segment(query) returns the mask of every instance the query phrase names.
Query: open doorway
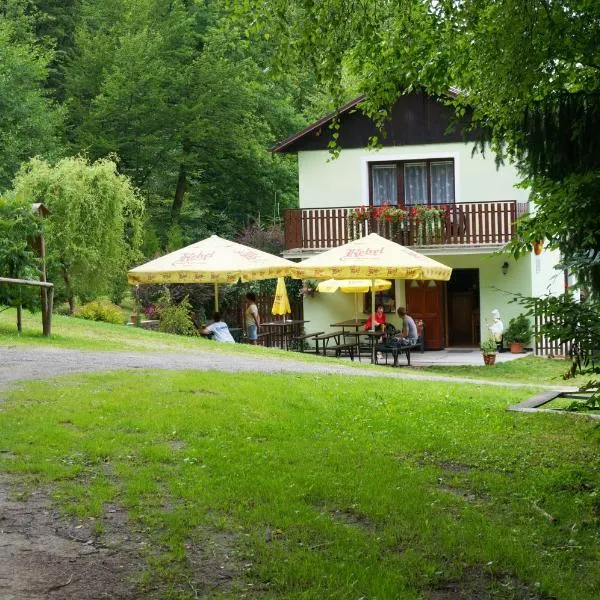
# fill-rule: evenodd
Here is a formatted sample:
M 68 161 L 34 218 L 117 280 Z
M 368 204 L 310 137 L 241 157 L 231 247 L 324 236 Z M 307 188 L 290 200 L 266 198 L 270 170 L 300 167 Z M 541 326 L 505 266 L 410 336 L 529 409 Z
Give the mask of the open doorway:
M 447 313 L 448 317 L 447 336 L 447 343 L 448 347 L 465 346 L 478 346 L 480 341 L 480 304 L 479 269 L 453 269 L 451 278 L 447 283 Z

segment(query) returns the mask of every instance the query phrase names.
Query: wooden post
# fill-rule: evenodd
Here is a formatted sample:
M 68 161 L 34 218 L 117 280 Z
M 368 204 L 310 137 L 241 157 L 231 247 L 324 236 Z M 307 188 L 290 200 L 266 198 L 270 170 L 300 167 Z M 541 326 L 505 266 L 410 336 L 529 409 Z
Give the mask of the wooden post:
M 47 310 L 46 321 L 46 330 L 42 333 L 46 337 L 50 337 L 51 333 L 51 323 L 53 308 L 54 293 L 54 289 L 53 284 L 48 290 L 48 300 L 46 310 Z
M 52 283 L 46 282 L 41 282 L 30 280 L 26 280 L 0 277 L 0 283 L 5 283 L 21 285 L 25 285 L 44 288 L 50 290 L 49 297 L 49 301 L 45 311 L 42 307 L 42 311 L 43 334 L 46 338 L 50 335 L 51 325 L 51 319 L 54 287 Z M 20 303 L 17 307 L 17 327 L 20 334 L 22 330 L 22 307 Z M 46 321 L 46 325 L 44 328 L 44 321 Z

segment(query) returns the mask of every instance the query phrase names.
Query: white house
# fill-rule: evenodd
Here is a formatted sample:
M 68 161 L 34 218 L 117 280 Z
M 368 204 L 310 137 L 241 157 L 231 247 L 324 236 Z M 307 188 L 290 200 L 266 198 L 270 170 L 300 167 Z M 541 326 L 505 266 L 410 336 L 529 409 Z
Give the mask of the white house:
M 339 110 L 339 157 L 333 158 L 327 147 L 331 139 L 330 123 L 334 115 L 327 116 L 275 145 L 271 151 L 297 154 L 299 171 L 299 208 L 286 210 L 284 217 L 287 258 L 304 258 L 373 231 L 434 258 L 453 269 L 452 278 L 447 282 L 397 280 L 384 300 L 390 321 L 396 322 L 395 307 L 405 304 L 409 314 L 424 321 L 426 349 L 477 346 L 488 334 L 492 310 L 498 309 L 505 324 L 520 311 L 519 306 L 509 302 L 516 291 L 531 296 L 562 293 L 564 286 L 563 273 L 554 269 L 559 254 L 545 250 L 516 260 L 499 252 L 512 237 L 516 218 L 529 210 L 528 191 L 515 187 L 519 180 L 516 169 L 508 165 L 497 167 L 493 154 L 477 151 L 473 136 L 467 136 L 450 109 L 437 99 L 422 93 L 411 93 L 400 98 L 394 108 L 379 149 L 368 149 L 369 138 L 377 133 L 374 125 L 360 110 L 360 97 Z M 304 315 L 313 330 L 328 329 L 330 323 L 352 317 L 355 309 L 353 296 L 337 293 L 306 296 L 304 302 Z M 360 311 L 366 318 L 368 293 L 360 302 Z

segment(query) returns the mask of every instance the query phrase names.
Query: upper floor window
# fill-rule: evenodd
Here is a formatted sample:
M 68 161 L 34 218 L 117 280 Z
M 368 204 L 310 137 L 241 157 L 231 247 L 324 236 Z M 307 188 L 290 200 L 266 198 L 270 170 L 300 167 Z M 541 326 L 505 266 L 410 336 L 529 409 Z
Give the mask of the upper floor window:
M 415 205 L 442 204 L 455 203 L 455 187 L 454 164 L 453 159 L 436 159 L 432 160 L 400 161 L 391 163 L 371 163 L 370 168 L 371 204 L 377 206 L 385 204 Z

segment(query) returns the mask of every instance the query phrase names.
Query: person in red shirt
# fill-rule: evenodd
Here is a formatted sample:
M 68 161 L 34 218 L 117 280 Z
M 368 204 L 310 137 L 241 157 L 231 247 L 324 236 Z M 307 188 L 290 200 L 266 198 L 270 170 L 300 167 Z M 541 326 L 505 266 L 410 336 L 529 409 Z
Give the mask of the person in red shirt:
M 380 304 L 381 305 L 377 305 L 375 315 L 375 325 L 374 329 L 375 331 L 379 330 L 383 332 L 385 330 L 386 318 L 384 311 L 384 306 Z M 369 315 L 368 319 L 364 326 L 365 331 L 371 330 L 372 320 L 372 315 Z

